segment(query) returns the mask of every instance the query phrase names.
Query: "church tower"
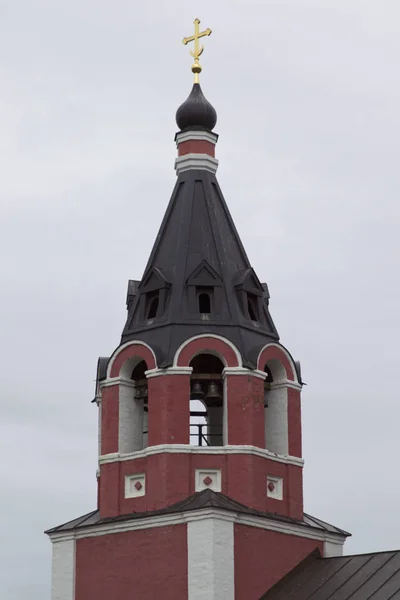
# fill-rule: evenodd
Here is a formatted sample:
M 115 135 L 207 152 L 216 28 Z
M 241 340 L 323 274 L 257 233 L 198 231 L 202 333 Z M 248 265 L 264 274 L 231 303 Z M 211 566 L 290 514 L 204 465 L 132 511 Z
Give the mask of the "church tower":
M 194 42 L 194 84 L 189 96 L 177 111 L 176 185 L 141 280 L 129 280 L 127 296 L 127 318 L 119 346 L 107 357 L 98 359 L 95 401 L 99 411 L 98 503 L 95 511 L 47 531 L 53 545 L 52 600 L 155 600 L 256 600 L 316 548 L 325 556 L 340 555 L 347 533 L 304 513 L 300 394 L 302 386 L 300 367 L 280 340 L 269 310 L 269 290 L 252 269 L 216 178 L 216 111 L 206 99 L 198 81 L 200 48 L 199 39 L 212 31 L 199 32 L 199 21 L 195 20 L 195 35 L 183 42 Z

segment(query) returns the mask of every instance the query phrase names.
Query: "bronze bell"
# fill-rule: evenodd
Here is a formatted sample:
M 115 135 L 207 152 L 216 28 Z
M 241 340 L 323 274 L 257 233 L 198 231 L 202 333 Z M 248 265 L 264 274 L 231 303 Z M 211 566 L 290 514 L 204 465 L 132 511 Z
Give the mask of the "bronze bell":
M 222 399 L 221 393 L 220 393 L 218 385 L 214 382 L 210 382 L 207 393 L 205 397 L 205 401 L 206 401 L 208 405 L 213 406 L 211 405 L 217 406 L 221 405 Z
M 192 386 L 190 399 L 193 400 L 202 400 L 204 397 L 204 393 L 202 389 L 201 383 L 199 381 L 195 381 Z

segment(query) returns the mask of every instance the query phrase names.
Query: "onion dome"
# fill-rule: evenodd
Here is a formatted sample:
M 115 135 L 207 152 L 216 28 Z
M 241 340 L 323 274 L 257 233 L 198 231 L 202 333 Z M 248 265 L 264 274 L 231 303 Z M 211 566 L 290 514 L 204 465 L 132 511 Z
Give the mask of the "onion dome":
M 205 129 L 210 131 L 215 127 L 217 120 L 217 115 L 215 109 L 207 100 L 203 94 L 199 83 L 195 83 L 189 96 L 185 101 L 178 109 L 176 115 L 176 123 L 181 131 L 189 129 L 198 128 Z

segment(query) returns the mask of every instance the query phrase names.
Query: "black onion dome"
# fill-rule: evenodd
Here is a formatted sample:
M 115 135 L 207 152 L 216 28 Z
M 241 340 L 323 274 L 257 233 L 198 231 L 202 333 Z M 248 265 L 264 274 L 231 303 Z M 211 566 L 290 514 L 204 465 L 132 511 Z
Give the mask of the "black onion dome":
M 217 115 L 215 109 L 206 99 L 201 89 L 200 84 L 195 83 L 189 96 L 183 104 L 178 109 L 176 115 L 176 123 L 181 131 L 191 128 L 203 128 L 211 131 L 215 127 L 217 120 Z

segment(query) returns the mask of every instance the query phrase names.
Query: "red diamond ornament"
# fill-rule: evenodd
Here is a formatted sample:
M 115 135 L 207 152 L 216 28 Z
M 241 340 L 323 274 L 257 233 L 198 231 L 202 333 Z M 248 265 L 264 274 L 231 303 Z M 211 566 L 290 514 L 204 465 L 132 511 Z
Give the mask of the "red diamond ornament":
M 276 486 L 275 485 L 272 481 L 269 481 L 267 486 L 269 491 L 272 492 L 274 491 Z
M 207 486 L 209 486 L 212 482 L 213 481 L 211 477 L 210 476 L 207 476 L 203 479 L 203 483 Z
M 134 488 L 135 487 L 137 491 L 140 491 L 143 487 L 142 483 L 139 481 L 138 481 L 134 484 Z

